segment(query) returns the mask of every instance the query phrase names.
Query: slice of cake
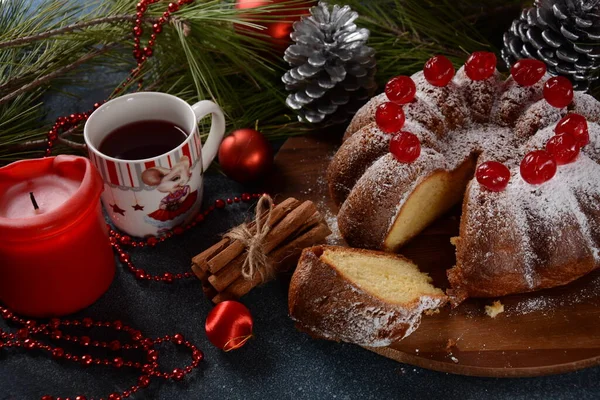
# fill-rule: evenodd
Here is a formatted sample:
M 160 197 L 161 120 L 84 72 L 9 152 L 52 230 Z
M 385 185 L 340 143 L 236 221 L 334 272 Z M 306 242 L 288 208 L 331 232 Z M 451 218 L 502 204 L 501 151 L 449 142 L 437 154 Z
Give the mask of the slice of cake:
M 407 336 L 417 328 L 423 312 L 427 310 L 434 310 L 444 305 L 447 299 L 443 291 L 431 285 L 431 279 L 427 274 L 420 272 L 417 266 L 409 260 L 401 256 L 382 252 L 331 246 L 315 246 L 304 250 L 290 284 L 289 295 L 289 312 L 298 329 L 306 332 L 315 337 L 338 341 L 344 341 L 371 347 L 387 346 Z

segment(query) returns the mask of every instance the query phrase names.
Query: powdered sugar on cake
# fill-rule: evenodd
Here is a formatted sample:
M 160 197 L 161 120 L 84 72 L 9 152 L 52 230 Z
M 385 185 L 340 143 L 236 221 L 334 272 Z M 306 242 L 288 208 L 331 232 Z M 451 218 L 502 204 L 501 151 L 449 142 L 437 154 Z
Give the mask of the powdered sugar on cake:
M 349 197 L 342 199 L 340 211 L 340 231 L 362 246 L 380 248 L 406 202 L 418 185 L 438 170 L 454 171 L 471 157 L 477 157 L 477 164 L 487 161 L 498 161 L 507 166 L 511 174 L 510 182 L 504 191 L 492 192 L 481 188 L 475 178 L 471 182 L 465 199 L 461 239 L 457 243 L 457 253 L 470 253 L 458 261 L 471 264 L 462 271 L 453 271 L 458 282 L 468 276 L 483 281 L 467 283 L 475 293 L 463 291 L 463 295 L 486 295 L 485 291 L 478 292 L 477 285 L 493 284 L 499 278 L 504 279 L 498 293 L 526 291 L 563 284 L 600 266 L 600 236 L 595 233 L 600 227 L 600 181 L 600 103 L 590 96 L 576 92 L 570 107 L 561 109 L 552 107 L 543 99 L 542 90 L 548 75 L 532 86 L 522 87 L 510 77 L 503 82 L 498 73 L 483 81 L 471 81 L 461 68 L 447 87 L 432 86 L 425 80 L 422 71 L 412 75 L 417 89 L 415 101 L 403 106 L 406 116 L 405 130 L 415 134 L 421 142 L 421 155 L 414 163 L 400 164 L 384 149 L 369 161 L 370 165 L 354 179 L 344 182 Z M 582 149 L 582 153 L 573 164 L 559 166 L 555 176 L 543 185 L 531 185 L 521 178 L 519 165 L 529 151 L 544 149 L 547 141 L 553 136 L 556 123 L 569 111 L 582 114 L 588 121 L 590 143 Z M 358 120 L 371 122 L 371 129 L 379 130 L 374 122 L 375 107 L 386 100 L 383 93 L 357 114 L 354 134 L 361 135 L 361 126 Z M 346 143 L 349 163 L 372 144 L 358 145 Z M 378 146 L 386 145 L 391 135 L 379 136 Z M 365 231 L 372 232 L 373 239 L 360 234 Z M 364 208 L 377 211 L 365 212 Z M 572 270 L 565 274 L 565 268 Z

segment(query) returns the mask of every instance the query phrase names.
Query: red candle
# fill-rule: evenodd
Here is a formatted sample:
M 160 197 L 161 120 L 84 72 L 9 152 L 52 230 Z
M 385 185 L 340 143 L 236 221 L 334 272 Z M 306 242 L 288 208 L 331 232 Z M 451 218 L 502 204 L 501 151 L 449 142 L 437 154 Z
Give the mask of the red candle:
M 98 299 L 108 288 L 114 276 L 115 268 L 114 256 L 110 245 L 108 231 L 101 209 L 99 198 L 103 188 L 102 179 L 88 159 L 74 156 L 59 156 L 40 159 L 18 161 L 0 169 L 0 301 L 17 313 L 35 317 L 44 317 L 66 315 L 88 306 Z

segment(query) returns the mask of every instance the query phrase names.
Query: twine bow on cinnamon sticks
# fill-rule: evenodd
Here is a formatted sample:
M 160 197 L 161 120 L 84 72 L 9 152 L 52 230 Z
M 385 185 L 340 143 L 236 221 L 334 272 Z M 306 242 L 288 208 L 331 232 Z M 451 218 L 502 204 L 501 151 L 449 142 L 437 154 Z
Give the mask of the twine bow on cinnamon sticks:
M 266 195 L 261 197 L 257 205 L 255 221 L 236 227 L 226 234 L 222 240 L 192 259 L 192 269 L 201 281 L 204 292 L 215 303 L 238 298 L 249 292 L 252 288 L 273 278 L 278 273 L 286 270 L 296 263 L 303 248 L 322 242 L 331 233 L 323 217 L 311 201 L 301 202 L 293 198 L 289 198 L 274 206 L 271 198 Z
M 249 224 L 244 223 L 228 232 L 224 237 L 241 242 L 246 248 L 247 255 L 241 270 L 242 276 L 246 279 L 253 279 L 256 273 L 260 274 L 263 281 L 269 278 L 273 275 L 272 267 L 269 262 L 268 258 L 264 251 L 264 241 L 271 228 L 270 227 L 273 202 L 270 196 L 262 196 L 259 200 L 256 206 L 256 217 L 254 223 L 254 233 Z

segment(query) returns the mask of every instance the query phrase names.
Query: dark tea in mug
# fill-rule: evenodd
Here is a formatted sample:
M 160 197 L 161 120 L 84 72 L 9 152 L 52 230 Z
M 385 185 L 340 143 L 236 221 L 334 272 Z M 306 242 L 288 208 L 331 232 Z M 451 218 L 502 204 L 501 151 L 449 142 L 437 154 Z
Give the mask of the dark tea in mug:
M 177 147 L 184 142 L 188 135 L 182 128 L 172 122 L 160 120 L 142 120 L 124 125 L 112 131 L 103 139 L 98 148 L 100 152 L 106 155 L 117 159 L 128 160 L 138 160 L 156 157 L 169 152 Z

